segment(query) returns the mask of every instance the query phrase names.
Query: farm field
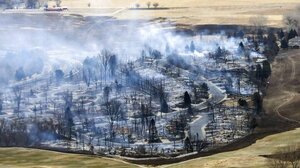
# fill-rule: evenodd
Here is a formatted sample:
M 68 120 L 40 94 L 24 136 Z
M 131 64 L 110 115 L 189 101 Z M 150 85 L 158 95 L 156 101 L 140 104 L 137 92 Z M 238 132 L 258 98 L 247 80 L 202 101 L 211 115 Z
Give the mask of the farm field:
M 116 0 L 112 0 L 108 1 L 104 0 L 64 0 L 61 4 L 70 7 L 70 13 L 73 10 L 84 15 L 96 15 L 98 12 L 90 12 L 97 9 L 106 8 L 114 9 L 114 12 L 101 12 L 98 14 L 114 16 L 119 19 L 160 19 L 164 19 L 181 24 L 199 25 L 204 24 L 238 24 L 249 25 L 249 18 L 258 15 L 262 15 L 268 18 L 268 22 L 267 25 L 272 26 L 279 27 L 283 25 L 282 22 L 283 15 L 290 11 L 300 4 L 299 0 L 286 0 L 282 1 L 274 0 L 260 0 L 256 1 L 246 0 L 241 1 L 237 0 L 216 1 L 202 0 L 187 0 L 181 1 L 163 0 L 159 1 L 159 7 L 166 8 L 170 8 L 163 10 L 129 10 L 124 8 L 135 8 L 135 4 L 139 4 L 141 8 L 147 8 L 147 2 L 155 3 L 157 1 L 139 0 L 136 1 L 132 0 L 128 1 Z M 89 9 L 87 5 L 89 3 L 92 5 Z

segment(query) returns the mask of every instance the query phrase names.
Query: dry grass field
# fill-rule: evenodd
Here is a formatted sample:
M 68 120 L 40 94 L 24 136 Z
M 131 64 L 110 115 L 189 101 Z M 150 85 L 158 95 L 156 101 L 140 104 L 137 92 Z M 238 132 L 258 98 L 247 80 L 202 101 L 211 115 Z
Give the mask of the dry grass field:
M 300 90 L 299 82 L 300 76 L 300 71 L 298 67 L 300 66 L 300 54 L 299 50 L 289 50 L 291 51 L 286 51 L 280 54 L 280 56 L 276 58 L 272 65 L 273 73 L 270 79 L 270 84 L 268 87 L 267 95 L 264 100 L 264 106 L 267 113 L 272 114 L 277 114 L 282 118 L 288 120 L 300 123 L 300 102 L 299 104 L 300 98 L 300 94 L 299 96 Z
M 277 27 L 282 26 L 282 21 L 283 15 L 290 11 L 300 4 L 299 0 L 239 0 L 219 0 L 215 1 L 207 0 L 163 0 L 155 1 L 157 0 L 62 0 L 62 5 L 70 7 L 70 12 L 80 13 L 84 15 L 104 15 L 113 16 L 119 19 L 155 19 L 160 18 L 165 19 L 181 24 L 197 25 L 202 24 L 249 24 L 249 18 L 254 16 L 261 15 L 265 16 L 268 20 L 267 25 Z M 127 8 L 135 8 L 135 4 L 139 4 L 141 8 L 147 8 L 147 1 L 152 3 L 159 2 L 159 7 L 170 8 L 163 10 L 130 10 Z M 87 4 L 90 3 L 91 7 L 89 9 Z M 103 9 L 107 9 L 104 12 Z
M 196 159 L 184 162 L 177 164 L 165 166 L 163 167 L 178 168 L 199 168 L 197 167 L 206 168 L 235 168 L 233 167 L 240 168 L 263 168 L 268 167 L 268 160 L 261 155 L 268 155 L 273 153 L 280 148 L 288 145 L 299 144 L 300 142 L 299 135 L 300 137 L 300 129 L 294 130 L 269 136 L 257 141 L 256 143 L 252 145 L 242 149 L 230 152 L 226 152 L 206 157 Z
M 16 148 L 0 148 L 0 167 L 3 168 L 33 168 L 31 167 L 38 168 L 83 168 L 87 167 L 92 168 L 106 168 L 110 167 L 119 168 L 133 168 L 137 167 L 137 166 L 120 161 L 111 159 L 75 154 L 67 154 L 56 152 L 41 150 L 36 149 Z

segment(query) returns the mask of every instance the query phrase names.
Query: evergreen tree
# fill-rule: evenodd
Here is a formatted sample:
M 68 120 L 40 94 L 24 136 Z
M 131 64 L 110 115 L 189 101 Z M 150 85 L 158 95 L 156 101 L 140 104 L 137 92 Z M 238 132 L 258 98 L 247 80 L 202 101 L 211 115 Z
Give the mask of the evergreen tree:
M 271 68 L 270 63 L 266 60 L 264 61 L 263 61 L 262 76 L 265 80 L 266 79 L 271 75 Z
M 278 32 L 278 36 L 281 40 L 282 39 L 285 37 L 285 34 L 281 28 L 280 32 Z
M 262 112 L 263 106 L 263 100 L 261 96 L 258 92 L 255 92 L 252 97 L 252 99 L 256 112 L 256 114 L 260 114 Z
M 170 48 L 168 44 L 166 44 L 165 51 L 167 55 L 170 53 Z
M 195 51 L 195 46 L 193 41 L 191 41 L 190 47 L 190 51 L 193 52 Z
M 185 107 L 189 107 L 191 104 L 191 99 L 189 93 L 186 91 L 184 94 L 184 105 Z
M 57 82 L 58 82 L 62 81 L 64 76 L 64 72 L 61 70 L 59 69 L 55 71 L 55 77 Z
M 188 107 L 188 112 L 189 116 L 192 116 L 193 114 L 193 110 L 191 106 Z
M 256 52 L 259 52 L 260 51 L 259 47 L 259 43 L 256 41 L 254 41 L 254 48 Z
M 69 73 L 69 78 L 71 82 L 73 79 L 73 74 L 72 69 Z
M 256 67 L 255 76 L 257 80 L 262 80 L 262 68 L 260 64 L 257 64 Z
M 15 78 L 18 82 L 19 81 L 25 78 L 26 76 L 24 71 L 22 67 L 20 67 L 17 71 L 16 69 Z
M 68 107 L 65 109 L 65 113 L 64 115 L 66 130 L 68 139 L 71 140 L 71 137 L 73 133 L 73 127 L 74 125 L 73 118 L 70 107 Z
M 168 113 L 168 108 L 169 108 L 167 103 L 165 99 L 163 98 L 161 101 L 160 105 L 161 107 L 161 112 L 164 113 Z
M 155 120 L 153 119 L 151 119 L 149 126 L 149 141 L 147 142 L 152 143 L 156 143 L 160 141 L 158 136 L 157 129 L 155 124 Z
M 184 148 L 188 154 L 188 152 L 192 152 L 193 151 L 193 147 L 191 142 L 189 138 L 190 137 L 186 137 L 184 141 Z
M 283 49 L 287 49 L 289 47 L 288 44 L 287 40 L 286 39 L 282 39 L 281 42 L 281 48 Z
M 239 46 L 239 50 L 240 52 L 244 52 L 245 51 L 245 47 L 242 41 L 241 43 L 240 41 Z
M 276 37 L 273 32 L 269 31 L 268 35 L 265 42 L 263 43 L 265 44 L 264 53 L 267 57 L 272 56 L 273 56 L 277 55 L 280 49 L 279 48 L 277 44 L 277 40 Z
M 3 100 L 4 99 L 0 98 L 0 114 L 2 114 L 3 106 Z
M 241 29 L 240 31 L 237 31 L 239 32 L 235 35 L 238 36 L 236 37 L 243 38 L 245 34 L 244 33 Z
M 296 30 L 292 29 L 291 29 L 288 35 L 288 40 L 295 38 L 297 35 L 298 37 L 298 34 Z

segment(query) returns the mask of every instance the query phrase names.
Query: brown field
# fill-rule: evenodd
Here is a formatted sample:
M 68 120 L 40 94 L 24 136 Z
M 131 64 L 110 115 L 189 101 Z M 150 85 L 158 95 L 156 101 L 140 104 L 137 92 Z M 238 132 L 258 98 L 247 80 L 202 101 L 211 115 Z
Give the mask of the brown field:
M 298 67 L 300 66 L 300 54 L 299 50 L 291 50 L 289 51 L 284 51 L 274 62 L 272 66 L 273 72 L 272 76 L 270 79 L 270 84 L 267 91 L 267 95 L 264 100 L 264 105 L 265 109 L 268 114 L 275 114 L 286 120 L 292 121 L 293 122 L 300 123 L 300 94 L 299 96 L 300 90 L 299 82 L 300 76 L 300 71 Z
M 300 142 L 299 135 L 300 137 L 300 129 L 294 130 L 269 136 L 268 136 L 245 148 L 238 150 L 230 152 L 226 152 L 206 157 L 200 158 L 172 165 L 165 166 L 163 167 L 178 168 L 199 168 L 197 167 L 206 168 L 227 168 L 231 167 L 242 168 L 263 168 L 268 167 L 268 160 L 261 155 L 269 155 L 273 153 L 281 147 L 289 145 L 299 144 Z
M 269 19 L 266 25 L 279 27 L 283 25 L 282 22 L 283 15 L 294 9 L 296 6 L 300 5 L 300 1 L 298 0 L 255 0 L 225 0 L 221 1 L 201 0 L 161 0 L 157 1 L 153 0 L 63 0 L 62 5 L 70 7 L 70 12 L 80 13 L 84 15 L 104 15 L 113 16 L 119 19 L 148 19 L 165 18 L 171 21 L 181 24 L 199 25 L 200 24 L 241 24 L 245 25 L 249 24 L 249 18 L 253 16 L 262 15 Z M 152 2 L 150 3 L 159 2 L 159 7 L 170 8 L 165 10 L 129 10 L 130 7 L 134 8 L 136 3 L 140 4 L 140 8 L 147 8 L 147 2 Z M 88 8 L 88 3 L 91 3 L 91 8 Z
M 3 168 L 44 168 L 87 168 L 85 167 L 94 168 L 106 168 L 110 167 L 119 168 L 133 168 L 137 167 L 137 166 L 117 160 L 113 159 L 103 158 L 91 156 L 76 154 L 68 154 L 57 152 L 48 151 L 36 149 L 16 148 L 0 148 L 0 167 Z

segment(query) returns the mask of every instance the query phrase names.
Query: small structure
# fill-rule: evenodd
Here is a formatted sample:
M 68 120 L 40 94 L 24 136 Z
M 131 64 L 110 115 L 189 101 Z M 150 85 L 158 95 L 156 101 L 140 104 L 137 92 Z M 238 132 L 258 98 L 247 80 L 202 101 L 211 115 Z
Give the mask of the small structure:
M 299 49 L 300 47 L 300 36 L 299 38 L 298 36 L 294 38 L 289 40 L 289 46 L 292 48 Z

